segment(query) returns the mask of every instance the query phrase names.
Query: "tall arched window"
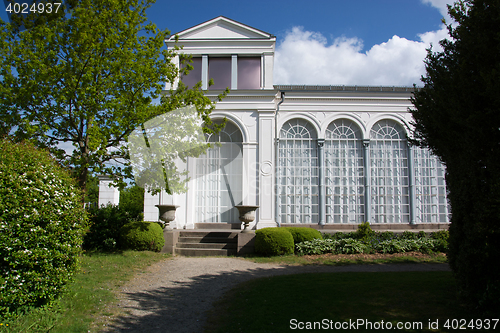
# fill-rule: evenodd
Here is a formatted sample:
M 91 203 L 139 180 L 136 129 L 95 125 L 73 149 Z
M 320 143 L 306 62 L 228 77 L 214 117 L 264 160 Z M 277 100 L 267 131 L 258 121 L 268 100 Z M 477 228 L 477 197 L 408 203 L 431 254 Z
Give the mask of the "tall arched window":
M 326 208 L 326 223 L 359 223 L 363 222 L 364 214 L 364 175 L 363 158 L 362 137 L 361 132 L 358 126 L 350 120 L 344 119 L 340 119 L 331 123 L 328 127 L 326 132 L 324 154 L 325 152 L 325 176 Z
M 392 120 L 381 120 L 374 125 L 371 130 L 370 135 L 371 191 L 371 222 L 380 223 L 409 223 L 410 218 L 409 195 L 408 158 L 408 149 L 405 131 L 402 126 Z
M 449 222 L 448 215 L 448 206 L 445 179 L 445 167 L 440 163 L 439 159 L 435 156 L 427 149 L 417 147 L 413 148 L 414 156 L 415 192 L 415 213 L 416 223 L 426 223 L 431 222 L 435 223 L 444 222 Z
M 282 127 L 280 132 L 279 149 L 278 192 L 280 197 L 278 210 L 280 214 L 279 219 L 281 223 L 318 223 L 319 219 L 318 204 L 318 166 L 317 143 L 317 133 L 311 123 L 301 119 L 293 119 L 286 122 Z
M 196 159 L 196 166 L 195 213 L 197 222 L 207 222 L 240 223 L 237 210 L 234 206 L 241 204 L 242 198 L 242 135 L 240 130 L 232 123 L 228 121 L 224 129 L 217 134 L 207 136 L 207 141 L 213 143 L 213 147 L 209 148 L 205 153 Z

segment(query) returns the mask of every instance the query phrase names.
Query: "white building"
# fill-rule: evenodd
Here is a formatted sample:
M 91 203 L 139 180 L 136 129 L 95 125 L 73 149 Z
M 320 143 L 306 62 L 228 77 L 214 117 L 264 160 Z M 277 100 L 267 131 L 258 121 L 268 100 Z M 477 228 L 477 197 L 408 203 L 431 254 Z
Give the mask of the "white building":
M 240 225 L 235 205 L 260 205 L 253 226 L 260 228 L 289 223 L 335 229 L 342 225 L 353 226 L 365 221 L 390 228 L 410 228 L 413 224 L 437 228 L 446 227 L 449 220 L 443 166 L 425 150 L 409 146 L 406 138 L 411 127 L 410 99 L 413 88 L 344 86 L 297 86 L 273 85 L 273 72 L 275 36 L 224 17 L 218 17 L 177 34 L 183 53 L 192 54 L 194 70 L 182 81 L 190 86 L 201 80 L 207 96 L 215 96 L 228 86 L 231 90 L 230 94 L 218 104 L 212 115 L 214 120 L 227 118 L 227 125 L 219 135 L 209 138 L 211 142 L 218 141 L 222 144 L 209 150 L 206 155 L 187 161 L 191 179 L 187 193 L 170 196 L 162 194 L 162 203 L 179 205 L 173 227 L 191 229 L 198 223 L 214 223 Z M 159 197 L 146 193 L 144 215 L 146 221 L 157 221 Z M 174 36 L 166 41 L 167 47 L 174 47 Z M 208 82 L 212 77 L 215 84 L 209 87 Z

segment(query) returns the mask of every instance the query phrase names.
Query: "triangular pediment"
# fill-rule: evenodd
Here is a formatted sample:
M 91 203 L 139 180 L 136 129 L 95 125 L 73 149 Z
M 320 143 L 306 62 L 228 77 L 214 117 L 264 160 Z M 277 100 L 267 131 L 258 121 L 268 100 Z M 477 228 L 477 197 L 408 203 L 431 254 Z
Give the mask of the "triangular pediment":
M 191 40 L 208 39 L 269 39 L 275 37 L 270 34 L 222 16 L 218 17 L 175 34 L 182 40 L 191 39 Z M 172 35 L 171 39 L 173 39 Z

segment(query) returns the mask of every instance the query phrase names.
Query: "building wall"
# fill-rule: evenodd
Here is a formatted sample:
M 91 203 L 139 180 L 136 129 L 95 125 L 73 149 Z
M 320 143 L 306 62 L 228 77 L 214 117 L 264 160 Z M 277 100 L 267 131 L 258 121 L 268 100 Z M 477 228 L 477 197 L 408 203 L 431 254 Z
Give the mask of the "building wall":
M 186 193 L 169 196 L 164 193 L 160 196 L 145 195 L 145 220 L 156 220 L 159 215 L 155 206 L 158 202 L 180 205 L 173 226 L 179 228 L 194 228 L 196 223 L 207 221 L 239 223 L 235 216 L 225 211 L 235 204 L 258 205 L 256 221 L 250 226 L 260 228 L 277 225 L 281 223 L 332 224 L 359 223 L 365 221 L 390 224 L 448 222 L 444 170 L 437 160 L 427 152 L 408 146 L 406 137 L 411 135 L 410 99 L 413 88 L 344 86 L 274 86 L 272 80 L 276 37 L 222 16 L 177 33 L 182 53 L 189 54 L 198 60 L 194 62 L 196 78 L 184 78 L 186 82 L 202 81 L 202 88 L 208 97 L 215 99 L 223 90 L 208 86 L 209 78 L 217 74 L 231 89 L 229 95 L 217 104 L 212 116 L 214 120 L 226 118 L 232 129 L 240 132 L 233 138 L 226 132 L 221 147 L 210 150 L 205 157 L 187 161 L 191 179 Z M 249 64 L 252 78 L 245 82 L 243 67 Z M 173 48 L 176 38 L 172 37 L 165 42 L 169 48 Z M 166 92 L 177 85 L 176 81 L 166 83 Z M 260 70 L 260 85 L 256 80 L 255 67 Z M 341 131 L 355 133 L 349 138 L 342 136 Z M 180 67 L 180 57 L 173 59 Z M 214 67 L 221 71 L 214 74 Z M 248 62 L 239 62 L 246 57 Z

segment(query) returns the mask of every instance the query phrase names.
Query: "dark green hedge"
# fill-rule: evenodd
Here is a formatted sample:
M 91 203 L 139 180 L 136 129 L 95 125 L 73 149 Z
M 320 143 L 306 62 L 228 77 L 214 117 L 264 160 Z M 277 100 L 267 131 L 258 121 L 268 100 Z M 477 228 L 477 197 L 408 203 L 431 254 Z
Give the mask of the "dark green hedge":
M 291 254 L 293 254 L 294 250 L 294 242 L 292 234 L 285 228 L 264 228 L 256 231 L 255 246 L 255 252 L 258 254 L 269 256 Z

